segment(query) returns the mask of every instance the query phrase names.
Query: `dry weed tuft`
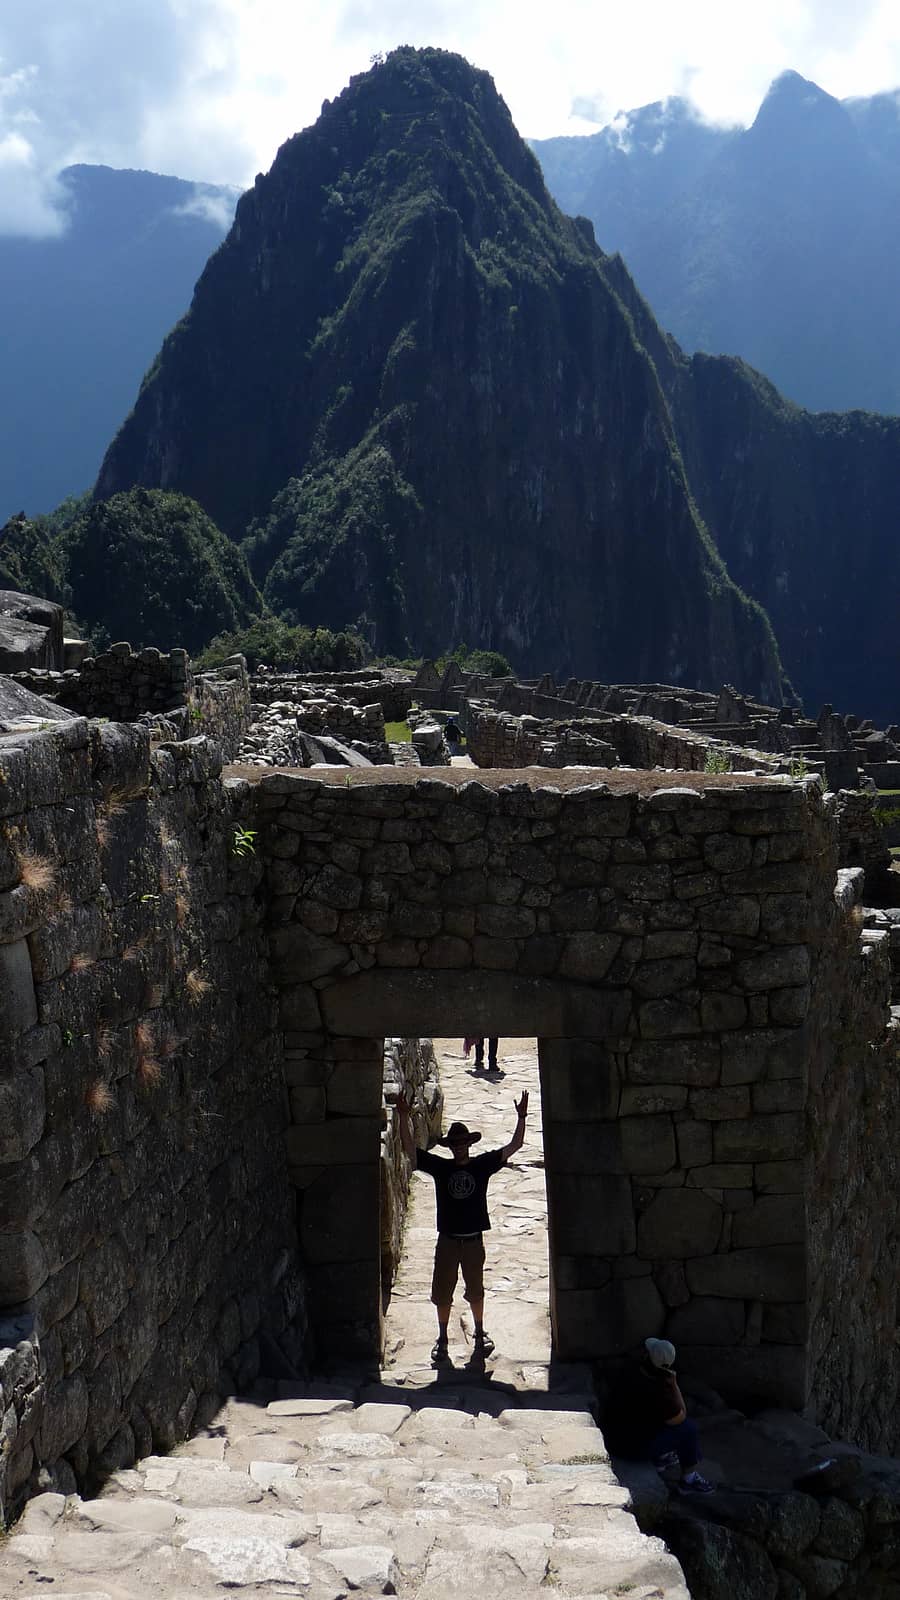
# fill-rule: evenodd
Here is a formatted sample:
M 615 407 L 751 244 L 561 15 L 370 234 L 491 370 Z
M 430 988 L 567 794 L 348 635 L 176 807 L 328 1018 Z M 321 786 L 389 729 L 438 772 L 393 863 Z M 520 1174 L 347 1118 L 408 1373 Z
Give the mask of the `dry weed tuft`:
M 153 1052 L 155 1040 L 154 1031 L 150 1023 L 144 1019 L 136 1024 L 135 1037 L 138 1050 L 140 1054 L 149 1054 Z
M 97 815 L 95 819 L 95 834 L 98 846 L 102 849 L 107 848 L 110 839 L 111 833 L 110 825 L 108 817 L 101 815 Z
M 175 904 L 176 922 L 179 927 L 183 926 L 190 912 L 190 902 L 188 896 L 184 893 L 179 891 L 175 896 Z
M 186 974 L 185 985 L 189 999 L 192 1004 L 197 1004 L 210 989 L 211 985 L 200 968 L 193 968 Z
M 164 993 L 162 985 L 158 983 L 148 983 L 145 989 L 143 999 L 144 1010 L 155 1010 L 161 1005 Z
M 112 1053 L 116 1037 L 115 1032 L 109 1027 L 104 1025 L 97 1029 L 95 1037 L 95 1047 L 98 1058 L 104 1061 L 108 1060 Z
M 57 895 L 54 902 L 54 920 L 61 920 L 71 915 L 74 908 L 74 903 L 72 898 L 68 891 L 61 889 Z
M 148 1088 L 155 1087 L 161 1079 L 162 1071 L 160 1063 L 154 1056 L 147 1054 L 142 1054 L 139 1058 L 136 1071 L 138 1080 L 143 1087 Z
M 17 861 L 21 883 L 27 888 L 36 892 L 46 892 L 54 885 L 56 878 L 56 869 L 51 859 L 26 847 L 18 854 Z
M 163 1059 L 168 1059 L 176 1055 L 183 1048 L 184 1041 L 171 1027 L 167 1027 L 161 1034 L 157 1047 L 157 1054 Z
M 72 974 L 78 974 L 87 970 L 92 967 L 95 963 L 96 958 L 88 952 L 78 952 L 72 955 L 69 965 L 69 972 Z
M 143 950 L 143 945 L 141 940 L 137 940 L 126 946 L 122 953 L 122 961 L 130 962 L 138 960 Z
M 102 1115 L 106 1113 L 112 1108 L 114 1101 L 114 1096 L 108 1085 L 102 1080 L 98 1079 L 91 1083 L 85 1093 L 85 1103 L 91 1114 Z

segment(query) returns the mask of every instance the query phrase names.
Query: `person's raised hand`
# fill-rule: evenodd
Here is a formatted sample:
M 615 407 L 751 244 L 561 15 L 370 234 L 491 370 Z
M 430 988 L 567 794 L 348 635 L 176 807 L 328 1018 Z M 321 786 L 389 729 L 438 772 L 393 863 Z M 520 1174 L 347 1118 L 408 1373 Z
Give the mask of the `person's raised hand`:
M 518 1116 L 523 1119 L 527 1117 L 529 1098 L 529 1091 L 523 1090 L 520 1100 L 514 1102 L 516 1111 Z

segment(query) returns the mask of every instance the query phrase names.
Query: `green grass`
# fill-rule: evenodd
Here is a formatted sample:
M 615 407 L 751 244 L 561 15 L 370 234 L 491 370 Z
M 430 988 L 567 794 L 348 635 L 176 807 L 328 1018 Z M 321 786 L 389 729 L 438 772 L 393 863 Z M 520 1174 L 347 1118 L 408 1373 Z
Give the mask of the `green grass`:
M 409 724 L 405 721 L 385 722 L 385 735 L 387 742 L 411 742 L 411 730 Z

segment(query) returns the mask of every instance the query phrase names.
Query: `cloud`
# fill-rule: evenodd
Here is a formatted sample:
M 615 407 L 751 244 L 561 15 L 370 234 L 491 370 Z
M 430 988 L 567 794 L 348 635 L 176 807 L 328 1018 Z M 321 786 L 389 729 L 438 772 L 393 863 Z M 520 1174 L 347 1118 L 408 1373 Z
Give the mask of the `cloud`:
M 233 220 L 236 207 L 241 191 L 236 187 L 230 187 L 224 190 L 211 188 L 203 185 L 195 185 L 191 197 L 174 209 L 176 215 L 189 216 L 196 216 L 216 226 L 224 233 L 229 229 Z
M 707 119 L 730 122 L 751 120 L 771 79 L 792 67 L 839 96 L 871 94 L 900 84 L 900 9 L 890 0 L 730 0 L 631 0 L 560 0 L 524 21 L 519 0 L 277 0 L 2 0 L 0 27 L 0 231 L 49 231 L 65 224 L 55 174 L 73 160 L 146 168 L 212 183 L 246 184 L 270 165 L 279 144 L 316 118 L 323 98 L 332 98 L 375 55 L 403 43 L 432 44 L 459 51 L 492 73 L 523 135 L 542 137 L 609 123 L 621 112 L 675 95 L 688 95 Z

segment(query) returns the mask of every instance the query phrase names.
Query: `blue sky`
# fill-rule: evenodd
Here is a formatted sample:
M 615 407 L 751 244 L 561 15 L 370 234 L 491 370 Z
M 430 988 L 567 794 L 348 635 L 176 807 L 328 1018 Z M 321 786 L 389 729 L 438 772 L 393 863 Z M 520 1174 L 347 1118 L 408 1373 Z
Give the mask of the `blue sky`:
M 53 185 L 54 172 L 74 159 L 146 168 L 213 182 L 243 185 L 270 163 L 280 142 L 316 118 L 323 99 L 339 93 L 351 74 L 365 69 L 372 55 L 402 43 L 434 44 L 457 50 L 491 72 L 525 136 L 589 131 L 623 110 L 676 93 L 687 94 L 706 117 L 731 123 L 751 120 L 771 79 L 790 66 L 838 96 L 868 94 L 900 86 L 900 6 L 891 0 L 561 0 L 538 8 L 523 0 L 228 0 L 2 0 L 0 11 L 0 232 L 51 232 L 60 226 Z

